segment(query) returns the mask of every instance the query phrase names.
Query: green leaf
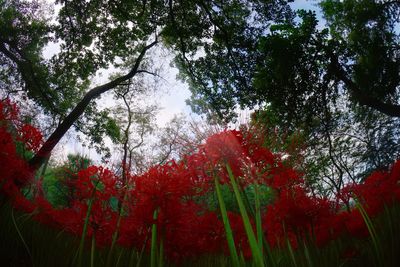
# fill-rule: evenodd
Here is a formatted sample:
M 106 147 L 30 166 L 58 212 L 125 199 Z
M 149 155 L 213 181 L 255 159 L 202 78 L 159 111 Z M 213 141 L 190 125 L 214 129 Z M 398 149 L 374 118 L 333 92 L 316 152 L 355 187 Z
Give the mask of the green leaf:
M 224 200 L 221 191 L 220 184 L 217 177 L 214 178 L 214 179 L 216 191 L 220 208 L 221 214 L 222 217 L 225 230 L 228 246 L 232 260 L 232 264 L 236 267 L 240 267 L 240 263 L 239 259 L 235 245 L 234 239 L 231 227 L 230 226 L 229 220 L 226 209 Z
M 235 178 L 229 165 L 227 163 L 226 167 L 236 198 L 242 218 L 244 225 L 249 244 L 253 255 L 253 258 L 257 267 L 261 267 L 265 266 L 263 260 L 262 253 L 260 250 L 252 227 L 243 201 L 237 184 Z

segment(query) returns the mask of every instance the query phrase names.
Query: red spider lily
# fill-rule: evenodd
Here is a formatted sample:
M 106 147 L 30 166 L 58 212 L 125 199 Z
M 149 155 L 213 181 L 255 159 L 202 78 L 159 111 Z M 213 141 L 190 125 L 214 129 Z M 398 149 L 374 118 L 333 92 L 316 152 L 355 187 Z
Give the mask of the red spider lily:
M 36 207 L 36 206 L 18 191 L 16 190 L 12 191 L 14 192 L 11 199 L 12 199 L 12 203 L 13 207 L 19 210 L 23 211 L 27 213 L 31 213 L 35 211 Z
M 53 214 L 53 218 L 55 222 L 59 224 L 61 229 L 76 235 L 81 235 L 82 233 L 84 223 L 84 219 L 87 213 L 88 205 L 85 203 L 80 202 L 76 200 L 71 203 L 71 207 L 58 210 L 54 210 Z
M 28 124 L 24 124 L 18 129 L 19 135 L 17 139 L 17 141 L 19 141 L 25 144 L 26 149 L 32 151 L 36 151 L 39 149 L 43 142 L 43 137 L 40 131 L 36 128 Z
M 108 246 L 111 244 L 113 234 L 116 230 L 117 218 L 117 213 L 113 212 L 113 210 L 103 202 L 99 201 L 94 201 L 91 212 L 89 222 L 88 237 L 95 235 L 96 245 L 103 247 Z
M 164 241 L 166 255 L 176 263 L 188 258 L 195 258 L 195 257 L 205 253 L 221 253 L 221 246 L 220 244 L 224 242 L 223 230 L 222 225 L 214 213 L 206 212 L 206 214 L 202 207 L 192 202 L 187 202 L 180 207 L 180 212 L 174 215 L 177 216 L 169 221 L 168 228 L 164 228 L 160 233 Z
M 25 184 L 32 177 L 27 164 L 17 153 L 14 139 L 11 133 L 13 126 L 18 122 L 17 110 L 16 106 L 8 101 L 0 101 L 0 145 L 1 149 L 0 156 L 0 193 L 2 192 L 10 196 L 16 193 L 20 187 Z
M 171 222 L 172 219 L 177 217 L 180 210 L 183 209 L 185 196 L 191 196 L 195 193 L 190 176 L 188 176 L 182 166 L 179 167 L 175 162 L 170 162 L 168 165 L 151 168 L 146 174 L 136 178 L 135 185 L 135 189 L 133 193 L 135 204 L 131 212 L 142 219 L 145 228 L 153 224 L 152 211 L 159 209 L 159 215 L 157 221 L 159 225 L 158 229 L 166 229 Z
M 73 199 L 68 207 L 56 209 L 39 193 L 29 200 L 21 194 L 21 188 L 33 177 L 26 163 L 16 152 L 15 141 L 23 142 L 27 149 L 36 150 L 41 142 L 40 132 L 33 127 L 20 122 L 16 106 L 6 101 L 0 103 L 0 193 L 8 195 L 13 201 L 14 207 L 33 214 L 36 220 L 49 226 L 58 228 L 77 235 L 81 235 L 90 204 L 92 204 L 86 236 L 95 238 L 98 246 L 107 246 L 111 244 L 112 236 L 116 231 L 118 218 L 121 218 L 118 236 L 118 244 L 140 250 L 144 246 L 149 249 L 152 224 L 157 224 L 158 236 L 163 239 L 166 254 L 169 260 L 176 262 L 206 254 L 228 253 L 223 224 L 216 212 L 209 209 L 204 200 L 214 190 L 213 183 L 216 174 L 223 183 L 229 183 L 226 168 L 226 163 L 232 168 L 235 177 L 243 188 L 255 183 L 269 186 L 274 192 L 274 201 L 262 208 L 262 227 L 267 240 L 271 246 L 286 247 L 289 239 L 293 248 L 297 248 L 297 239 L 302 238 L 314 237 L 317 245 L 322 246 L 337 238 L 347 234 L 361 239 L 369 235 L 365 222 L 358 209 L 352 207 L 352 201 L 357 200 L 371 217 L 380 213 L 384 207 L 400 200 L 400 161 L 396 162 L 389 171 L 374 172 L 361 184 L 350 184 L 344 188 L 337 201 L 311 195 L 300 173 L 283 163 L 280 155 L 276 155 L 263 146 L 262 136 L 248 131 L 226 131 L 209 137 L 206 143 L 200 146 L 196 152 L 186 156 L 179 162 L 171 161 L 163 166 L 154 166 L 140 176 L 127 175 L 127 184 L 122 188 L 116 175 L 108 169 L 96 166 L 91 166 L 72 175 L 77 177 L 68 184 L 73 188 Z M 246 258 L 252 256 L 240 214 L 228 210 L 228 218 L 233 232 L 235 244 Z M 118 208 L 111 206 L 111 200 L 119 200 Z M 347 211 L 336 204 L 347 204 Z M 154 210 L 158 211 L 157 220 L 153 219 Z M 37 183 L 38 191 L 41 183 Z
M 351 201 L 357 198 L 357 199 L 370 216 L 374 216 L 381 212 L 384 206 L 391 206 L 396 201 L 400 201 L 400 161 L 395 162 L 390 171 L 374 171 L 362 184 L 351 184 L 346 186 L 342 191 L 340 198 L 347 206 L 351 206 Z
M 224 131 L 218 134 L 213 135 L 208 138 L 206 142 L 202 147 L 202 152 L 204 153 L 206 161 L 205 164 L 208 164 L 210 167 L 210 173 L 218 175 L 223 183 L 228 183 L 229 179 L 226 173 L 225 168 L 227 163 L 231 168 L 235 177 L 243 176 L 243 169 L 245 165 L 249 162 L 249 158 L 247 152 L 242 145 L 243 143 L 243 137 L 240 131 L 231 130 L 229 131 Z
M 267 175 L 264 179 L 264 183 L 277 190 L 284 190 L 293 187 L 298 187 L 298 186 L 303 184 L 303 180 L 299 174 L 294 170 L 290 168 L 286 167 L 285 167 L 280 163 L 279 162 L 277 167 L 273 167 L 267 174 Z
M 266 234 L 270 243 L 274 246 L 283 246 L 286 238 L 292 241 L 292 247 L 297 247 L 297 242 L 294 236 L 306 238 L 315 238 L 318 245 L 326 244 L 332 236 L 332 234 L 330 222 L 337 212 L 333 203 L 327 199 L 310 195 L 303 183 L 303 181 L 297 173 L 291 169 L 283 168 L 281 170 L 274 168 L 270 174 L 274 174 L 267 183 L 277 191 L 276 198 L 272 205 L 268 207 L 266 215 L 264 217 Z
M 222 222 L 214 212 L 205 211 L 198 207 L 192 208 L 194 204 L 186 206 L 186 212 L 181 217 L 175 230 L 176 234 L 174 238 L 176 244 L 180 245 L 180 251 L 185 251 L 185 247 L 188 246 L 193 248 L 189 251 L 184 252 L 185 255 L 194 257 L 205 253 L 210 254 L 217 254 L 222 252 L 221 244 L 226 244 Z M 172 250 L 170 254 L 175 253 Z M 173 235 L 169 232 L 169 236 Z
M 344 260 L 348 260 L 353 259 L 358 256 L 360 252 L 356 249 L 358 248 L 349 247 L 351 248 L 348 248 L 343 252 L 341 256 Z
M 11 100 L 7 99 L 0 101 L 0 120 L 3 124 L 4 122 L 5 121 L 14 122 L 18 121 L 18 117 L 19 111 L 15 103 L 12 103 Z
M 365 238 L 369 236 L 368 227 L 367 229 L 366 223 L 359 210 L 354 209 L 349 213 L 348 214 L 346 220 L 344 220 L 345 228 L 345 229 L 351 236 L 359 238 Z

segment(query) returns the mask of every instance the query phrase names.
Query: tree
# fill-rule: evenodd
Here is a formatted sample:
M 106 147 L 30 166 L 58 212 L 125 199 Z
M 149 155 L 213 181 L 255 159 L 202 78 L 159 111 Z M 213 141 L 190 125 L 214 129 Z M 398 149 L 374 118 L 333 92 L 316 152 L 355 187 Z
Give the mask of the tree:
M 201 4 L 200 9 L 204 11 L 207 19 L 211 21 L 214 27 L 207 39 L 195 39 L 197 47 L 192 45 L 192 40 L 187 40 L 181 30 L 177 30 L 170 38 L 174 38 L 171 47 L 179 52 L 176 57 L 175 62 L 180 71 L 180 78 L 187 82 L 192 92 L 191 100 L 187 101 L 191 104 L 193 111 L 213 116 L 215 114 L 221 119 L 228 121 L 235 117 L 235 109 L 238 103 L 241 107 L 254 107 L 254 99 L 259 97 L 252 87 L 253 80 L 259 58 L 257 50 L 259 43 L 259 38 L 269 31 L 270 25 L 285 21 L 293 21 L 295 13 L 290 8 L 287 1 L 276 0 L 278 1 L 232 1 L 232 3 L 213 1 Z M 177 20 L 175 28 L 180 29 L 181 25 Z
M 287 1 L 270 1 L 266 3 L 258 1 L 223 1 L 196 1 L 177 2 L 173 1 L 113 1 L 109 2 L 99 1 L 59 1 L 60 8 L 56 25 L 41 18 L 23 16 L 28 12 L 35 14 L 35 10 L 29 2 L 12 0 L 1 2 L 2 13 L 10 14 L 1 41 L 2 55 L 8 58 L 3 70 L 14 70 L 24 85 L 27 94 L 46 110 L 60 114 L 60 123 L 38 152 L 30 161 L 31 169 L 37 169 L 66 132 L 76 123 L 85 111 L 93 105 L 93 101 L 104 93 L 133 78 L 139 73 L 152 73 L 142 68 L 147 52 L 159 43 L 160 37 L 169 47 L 183 51 L 180 57 L 183 61 L 187 55 L 195 55 L 200 48 L 209 49 L 209 40 L 213 39 L 218 46 L 234 37 L 236 44 L 242 41 L 241 35 L 246 29 L 246 20 L 256 14 L 256 19 L 265 22 L 274 19 L 280 19 L 287 8 Z M 105 68 L 110 65 L 119 66 L 120 62 L 130 62 L 130 66 L 125 74 L 107 83 L 90 88 L 90 78 L 101 68 Z M 60 51 L 48 61 L 43 60 L 41 51 L 51 36 L 52 41 L 60 45 Z M 27 40 L 33 32 L 32 40 L 38 40 L 32 49 L 31 58 L 19 53 L 25 47 L 21 40 Z M 44 31 L 29 31 L 38 22 L 42 22 Z M 232 63 L 237 55 L 235 50 L 228 50 Z M 28 20 L 25 24 L 15 23 L 21 16 Z M 254 31 L 261 31 L 266 27 L 254 27 Z M 242 76 L 237 69 L 234 77 Z M 224 30 L 225 26 L 229 26 L 229 33 Z M 41 96 L 50 98 L 42 101 Z M 240 57 L 245 60 L 244 54 Z M 37 85 L 39 81 L 44 84 Z
M 117 107 L 113 110 L 114 116 L 122 129 L 118 144 L 121 147 L 117 148 L 122 151 L 122 156 L 117 165 L 121 167 L 122 184 L 125 184 L 128 173 L 140 173 L 142 170 L 142 161 L 138 159 L 138 155 L 142 155 L 142 149 L 146 144 L 146 142 L 150 135 L 155 131 L 156 127 L 154 120 L 158 109 L 157 105 L 151 105 L 144 100 L 144 98 L 148 97 L 147 91 L 144 87 L 143 81 L 137 83 L 119 87 L 115 92 L 115 97 L 123 100 L 123 105 Z M 138 95 L 138 88 L 142 88 L 144 95 Z M 136 87 L 136 90 L 130 90 L 132 87 Z
M 215 123 L 210 125 L 207 121 L 192 118 L 188 118 L 183 115 L 175 116 L 168 122 L 166 126 L 160 129 L 157 134 L 157 140 L 152 147 L 153 155 L 152 164 L 163 164 L 172 159 L 180 159 L 197 151 L 199 145 L 204 143 L 210 135 L 216 134 L 222 131 L 224 127 Z
M 372 170 L 386 168 L 399 154 L 398 142 L 400 133 L 398 128 L 399 118 L 398 92 L 400 79 L 399 34 L 394 27 L 399 21 L 400 4 L 394 2 L 380 3 L 373 1 L 322 1 L 320 5 L 327 20 L 327 28 L 318 29 L 315 15 L 311 12 L 299 11 L 302 23 L 289 23 L 277 25 L 269 36 L 262 38 L 261 48 L 264 58 L 258 69 L 254 85 L 262 99 L 267 99 L 271 108 L 289 128 L 301 127 L 306 131 L 309 141 L 308 162 L 315 166 L 319 177 L 325 179 L 337 195 L 347 181 L 358 181 Z
M 20 1 L 6 1 L 2 0 L 0 3 L 0 14 L 2 19 L 0 23 L 0 61 L 1 89 L 3 93 L 8 95 L 18 91 L 26 91 L 29 97 L 33 98 L 42 105 L 52 109 L 54 102 L 49 100 L 55 95 L 51 95 L 48 90 L 48 85 L 43 82 L 47 80 L 47 72 L 46 67 L 43 63 L 43 58 L 41 52 L 49 40 L 48 32 L 50 31 L 48 23 L 42 6 L 37 3 L 31 3 Z
M 390 116 L 400 116 L 400 108 L 395 101 L 399 78 L 398 33 L 395 28 L 398 21 L 399 5 L 397 1 L 379 2 L 368 0 L 361 1 L 322 1 L 320 4 L 328 24 L 320 30 L 317 26 L 316 14 L 310 11 L 298 11 L 300 22 L 294 19 L 293 12 L 287 11 L 281 19 L 276 19 L 273 25 L 266 24 L 258 29 L 251 26 L 252 20 L 242 25 L 242 30 L 221 40 L 217 40 L 204 48 L 205 56 L 194 57 L 185 65 L 184 50 L 177 59 L 194 94 L 192 101 L 195 110 L 201 110 L 205 103 L 219 110 L 222 115 L 229 119 L 230 114 L 237 104 L 251 108 L 258 104 L 270 103 L 275 110 L 287 113 L 286 117 L 291 120 L 290 116 L 300 116 L 298 110 L 309 110 L 305 114 L 323 111 L 324 101 L 334 100 L 336 96 L 346 94 L 352 102 L 374 109 Z M 235 51 L 237 56 L 233 62 L 229 62 L 229 50 Z M 220 27 L 222 32 L 229 30 L 229 25 L 227 21 Z M 239 75 L 234 75 L 237 70 Z
M 88 11 L 100 3 L 91 4 L 87 3 L 87 6 L 81 6 L 82 10 L 78 10 L 79 3 L 66 2 L 60 13 L 60 24 L 51 26 L 43 19 L 34 17 L 42 15 L 33 4 L 21 1 L 3 1 L 1 7 L 8 20 L 4 21 L 6 25 L 1 41 L 1 52 L 8 60 L 2 70 L 9 71 L 17 71 L 20 79 L 24 84 L 27 95 L 41 105 L 44 110 L 58 114 L 61 118 L 60 123 L 39 151 L 30 161 L 32 168 L 36 170 L 48 156 L 54 147 L 66 132 L 78 119 L 90 105 L 92 100 L 121 83 L 130 79 L 138 73 L 144 71 L 139 69 L 146 52 L 157 43 L 156 39 L 146 45 L 146 40 L 154 33 L 154 29 L 148 24 L 142 28 L 142 35 L 131 40 L 135 45 L 122 51 L 120 47 L 108 52 L 108 58 L 104 53 L 101 57 L 93 58 L 94 54 L 86 46 L 85 39 L 87 35 L 75 36 L 75 33 L 81 33 L 89 29 L 85 24 L 89 18 L 81 18 L 78 13 L 85 9 Z M 128 54 L 137 60 L 132 63 L 130 70 L 126 74 L 100 86 L 95 87 L 85 92 L 88 87 L 88 78 L 96 72 L 100 67 L 112 62 L 118 56 L 126 59 Z M 58 55 L 54 56 L 50 62 L 45 62 L 41 56 L 42 49 L 50 33 L 57 35 L 55 41 L 63 41 L 62 50 Z M 92 25 L 92 28 L 98 29 L 107 22 L 103 19 L 99 25 Z M 69 23 L 74 15 L 77 16 L 76 23 L 66 25 L 62 24 Z M 107 48 L 97 45 L 99 53 Z M 63 111 L 53 109 L 53 107 L 64 107 Z M 105 33 L 102 37 L 106 36 L 110 39 L 111 33 Z M 45 104 L 41 96 L 48 96 Z M 24 15 L 29 12 L 33 13 L 32 17 Z M 64 101 L 60 100 L 57 95 L 65 97 Z
M 400 106 L 398 102 L 398 92 L 400 79 L 399 32 L 396 27 L 400 21 L 400 5 L 398 1 L 345 1 L 328 0 L 320 2 L 321 11 L 326 20 L 326 25 L 319 25 L 314 12 L 301 10 L 297 12 L 298 16 L 295 20 L 293 11 L 285 11 L 280 19 L 276 19 L 272 24 L 264 24 L 261 31 L 254 30 L 253 21 L 248 20 L 238 35 L 227 35 L 223 41 L 211 43 L 204 52 L 204 56 L 185 60 L 183 50 L 177 59 L 185 80 L 188 81 L 193 94 L 191 101 L 195 111 L 204 112 L 210 107 L 215 108 L 222 118 L 229 120 L 233 119 L 236 106 L 252 108 L 259 106 L 268 113 L 276 117 L 283 132 L 293 133 L 300 130 L 307 140 L 308 147 L 306 160 L 313 165 L 317 178 L 325 177 L 333 180 L 328 182 L 339 191 L 346 181 L 357 180 L 363 175 L 373 169 L 387 166 L 399 152 L 398 147 L 385 144 L 397 144 L 399 137 L 397 127 L 400 114 Z M 230 63 L 230 52 L 237 56 Z M 229 24 L 225 22 L 221 28 L 229 29 Z M 235 42 L 236 38 L 242 38 L 240 42 Z

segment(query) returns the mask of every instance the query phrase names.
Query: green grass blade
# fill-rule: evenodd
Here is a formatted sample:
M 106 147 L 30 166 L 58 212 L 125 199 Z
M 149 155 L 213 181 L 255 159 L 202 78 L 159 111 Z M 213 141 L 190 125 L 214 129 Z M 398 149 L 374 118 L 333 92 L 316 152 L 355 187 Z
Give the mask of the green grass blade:
M 92 195 L 90 199 L 89 198 L 88 208 L 84 223 L 82 234 L 78 250 L 78 264 L 77 266 L 81 267 L 82 265 L 83 255 L 84 245 L 87 229 L 89 222 L 92 208 L 95 197 L 96 190 L 98 183 L 99 185 L 100 180 L 97 180 L 93 188 Z
M 95 237 L 93 234 L 92 238 L 91 251 L 91 255 L 90 266 L 93 267 L 94 267 L 95 251 Z
M 14 208 L 11 208 L 11 213 L 12 221 L 17 232 L 27 252 L 29 256 L 30 257 L 32 262 L 32 266 L 34 266 L 33 257 L 27 244 L 24 239 L 22 234 L 19 228 L 15 219 L 14 210 Z
M 262 228 L 261 211 L 261 206 L 259 197 L 258 184 L 254 184 L 255 188 L 255 209 L 256 223 L 257 239 L 261 256 L 263 256 L 263 232 Z
M 225 230 L 228 246 L 232 260 L 233 266 L 237 267 L 241 267 L 239 260 L 239 259 L 235 245 L 232 231 L 227 214 L 225 203 L 223 199 L 221 190 L 219 182 L 216 176 L 214 180 L 215 182 L 215 186 L 219 204 Z
M 286 239 L 288 249 L 290 256 L 291 259 L 295 267 L 299 266 L 297 264 L 296 257 L 295 257 L 293 249 L 289 240 L 287 236 Z
M 113 266 L 118 267 L 122 257 L 124 251 L 122 250 L 121 250 L 118 256 L 116 264 Z
M 261 205 L 260 196 L 259 185 L 255 183 L 255 208 L 256 224 L 257 238 L 261 254 L 264 258 L 264 244 L 265 246 L 265 250 L 267 255 L 265 257 L 268 263 L 275 267 L 276 263 L 271 250 L 268 243 L 266 239 L 262 228 L 261 211 Z
M 156 267 L 157 253 L 157 225 L 154 223 L 152 226 L 152 230 L 151 249 L 151 267 Z M 158 210 L 157 208 L 154 212 L 153 217 L 154 220 L 156 220 L 158 216 Z
M 235 180 L 235 178 L 229 165 L 227 163 L 226 167 L 235 195 L 239 208 L 241 214 L 245 229 L 253 256 L 255 262 L 257 267 L 265 267 L 262 255 L 260 250 L 253 230 L 246 210 L 237 184 Z
M 246 266 L 246 262 L 242 249 L 240 252 L 240 260 L 241 266 Z M 252 266 L 254 266 L 254 262 L 252 262 Z
M 129 267 L 133 267 L 135 256 L 137 255 L 137 251 L 135 249 L 131 249 L 129 259 L 128 265 Z M 137 260 L 136 267 L 139 267 L 140 266 L 140 262 L 138 266 L 138 263 L 139 259 L 135 259 Z
M 354 197 L 357 209 L 358 209 L 367 227 L 369 233 L 371 237 L 379 266 L 383 266 L 382 254 L 379 243 L 377 234 L 372 222 L 369 216 L 364 208 L 361 204 L 356 197 Z
M 116 226 L 115 232 L 113 233 L 111 246 L 107 256 L 106 265 L 107 267 L 111 266 L 111 262 L 115 248 L 116 243 L 119 233 L 120 226 L 122 218 L 123 210 L 123 204 L 127 199 L 128 194 L 127 193 L 128 190 L 126 188 L 124 195 L 122 203 L 120 209 L 119 208 L 118 218 Z
M 163 240 L 161 237 L 160 242 L 159 257 L 158 267 L 162 267 L 164 264 L 163 258 L 164 256 L 164 249 Z
M 89 199 L 88 208 L 84 223 L 82 234 L 78 250 L 78 265 L 79 267 L 82 266 L 83 254 L 84 245 L 87 229 L 89 222 L 91 211 L 94 199 L 94 198 Z
M 266 253 L 267 254 L 266 258 L 268 263 L 272 265 L 271 266 L 275 267 L 278 266 L 277 263 L 277 261 L 268 242 L 264 235 L 263 237 L 264 247 L 265 247 Z
M 314 266 L 311 255 L 310 256 L 310 252 L 307 245 L 305 241 L 303 241 L 304 251 L 305 257 L 307 261 L 307 265 L 310 267 L 314 267 Z
M 140 267 L 141 261 L 143 257 L 146 246 L 148 239 L 149 235 L 147 234 L 142 247 L 138 258 L 137 260 L 136 267 Z M 132 266 L 131 264 L 128 266 Z

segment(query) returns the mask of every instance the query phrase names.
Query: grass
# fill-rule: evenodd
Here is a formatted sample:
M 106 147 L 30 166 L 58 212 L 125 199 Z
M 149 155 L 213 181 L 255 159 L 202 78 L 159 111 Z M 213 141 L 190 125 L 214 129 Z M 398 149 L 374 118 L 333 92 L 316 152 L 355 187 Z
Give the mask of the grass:
M 27 214 L 21 213 L 12 209 L 10 205 L 6 204 L 0 207 L 0 266 L 9 267 L 51 267 L 63 267 L 78 266 L 74 262 L 80 246 L 80 238 L 71 235 L 65 232 L 47 227 L 35 221 Z M 150 259 L 146 254 L 142 257 L 140 265 L 136 265 L 140 258 L 140 252 L 129 249 L 116 246 L 111 262 L 110 266 L 150 266 Z M 108 249 L 100 248 L 92 246 L 92 242 L 86 242 L 83 248 L 81 258 L 82 262 L 82 266 L 105 266 L 108 253 Z
M 240 212 L 248 239 L 249 243 L 252 253 L 254 261 L 256 267 L 264 267 L 264 260 L 262 256 L 262 253 L 258 244 L 252 227 L 250 221 L 248 214 L 245 207 L 243 199 L 240 192 L 238 184 L 237 185 L 236 180 L 229 165 L 226 165 L 226 166 L 228 173 L 235 195 L 240 211 Z
M 366 216 L 365 220 L 371 233 L 375 233 L 373 238 L 357 239 L 346 236 L 333 241 L 321 248 L 313 244 L 312 237 L 301 241 L 298 248 L 291 247 L 289 242 L 281 248 L 273 248 L 270 253 L 264 243 L 263 263 L 267 266 L 292 267 L 290 266 L 305 267 L 329 266 L 358 267 L 381 266 L 390 267 L 400 266 L 400 257 L 398 253 L 400 249 L 400 205 L 385 208 L 381 215 L 373 219 Z M 51 266 L 64 267 L 77 266 L 72 262 L 80 246 L 80 239 L 64 232 L 44 226 L 34 221 L 29 214 L 23 214 L 12 209 L 10 205 L 3 205 L 0 209 L 0 266 L 11 267 L 44 267 Z M 144 248 L 139 251 L 115 246 L 113 255 L 109 261 L 109 266 L 151 266 L 151 253 L 145 252 Z M 257 262 L 240 260 L 240 251 L 236 250 L 238 255 L 238 263 L 234 263 L 235 259 L 227 255 L 205 255 L 197 259 L 190 259 L 182 263 L 182 267 L 213 266 L 257 266 Z M 93 246 L 91 242 L 86 242 L 82 252 L 82 266 L 106 266 L 109 249 L 104 249 Z M 163 241 L 155 243 L 153 252 L 157 259 L 152 266 L 175 266 L 163 257 Z M 256 243 L 258 251 L 260 248 L 259 243 Z M 256 238 L 260 239 L 258 231 Z M 270 258 L 274 258 L 273 265 Z
M 220 187 L 220 184 L 216 176 L 215 178 L 215 186 L 218 198 L 218 202 L 220 206 L 221 215 L 223 220 L 224 227 L 226 235 L 227 242 L 231 257 L 233 266 L 236 267 L 240 267 L 240 262 L 239 258 L 235 244 L 233 235 L 231 227 L 229 221 L 226 208 L 225 206 L 225 202 L 222 195 Z

